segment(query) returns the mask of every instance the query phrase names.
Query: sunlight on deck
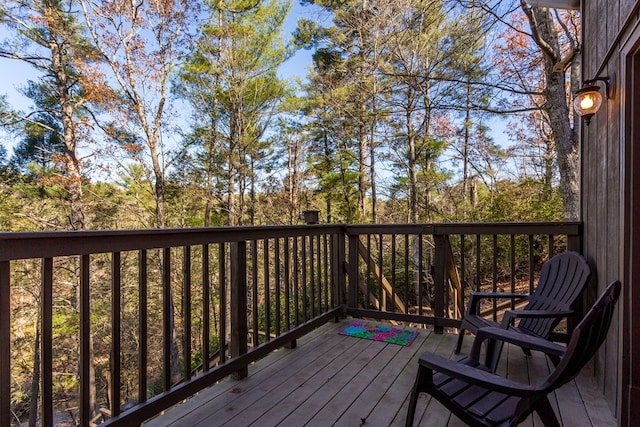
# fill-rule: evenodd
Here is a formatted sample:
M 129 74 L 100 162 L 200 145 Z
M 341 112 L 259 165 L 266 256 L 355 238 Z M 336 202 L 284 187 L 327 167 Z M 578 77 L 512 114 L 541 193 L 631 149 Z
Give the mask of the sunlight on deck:
M 227 379 L 158 416 L 145 425 L 150 426 L 304 426 L 404 426 L 408 396 L 417 370 L 417 359 L 422 352 L 431 351 L 452 359 L 456 336 L 448 334 L 439 335 L 422 328 L 416 341 L 408 347 L 339 335 L 339 328 L 349 323 L 348 319 L 338 323 L 327 324 L 299 340 L 296 349 L 280 349 L 249 367 L 249 377 L 239 381 Z M 616 426 L 616 421 L 586 368 L 578 378 L 559 389 L 552 398 L 552 404 L 564 426 Z M 538 353 L 526 358 L 519 348 L 505 346 L 499 373 L 519 382 L 540 381 L 548 374 L 551 365 L 544 356 Z M 416 418 L 421 426 L 463 426 L 464 424 L 438 403 L 423 394 L 419 400 Z M 541 421 L 534 414 L 521 425 L 527 426 L 542 426 Z M 467 339 L 463 351 L 468 350 L 472 339 Z

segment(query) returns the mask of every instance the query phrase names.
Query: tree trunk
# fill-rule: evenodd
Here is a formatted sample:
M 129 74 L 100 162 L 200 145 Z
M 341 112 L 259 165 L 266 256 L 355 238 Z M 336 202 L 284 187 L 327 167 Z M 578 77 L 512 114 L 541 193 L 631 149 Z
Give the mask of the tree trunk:
M 371 124 L 369 141 L 370 175 L 371 197 L 371 219 L 373 224 L 377 224 L 377 199 L 376 188 L 375 147 L 375 132 L 377 124 L 377 118 L 374 116 Z M 372 111 L 376 112 L 375 84 L 372 99 Z
M 463 163 L 463 178 L 462 189 L 463 201 L 469 200 L 471 198 L 468 192 L 469 184 L 469 165 L 470 161 L 469 158 L 470 136 L 471 116 L 470 118 L 471 110 L 471 86 L 469 80 L 466 83 L 466 102 L 465 117 L 463 131 L 463 147 L 462 151 Z
M 367 174 L 367 140 L 366 129 L 364 125 L 364 118 L 366 113 L 364 104 L 361 111 L 361 123 L 358 130 L 359 148 L 359 174 L 358 178 L 359 196 L 358 204 L 359 206 L 359 213 L 361 220 L 365 220 L 367 215 L 366 208 Z
M 255 225 L 256 198 L 256 188 L 255 190 L 256 181 L 255 160 L 253 155 L 251 155 L 250 175 L 249 180 L 250 178 L 250 186 L 249 191 L 250 195 L 249 208 L 249 223 L 251 226 Z
M 157 135 L 152 134 L 148 128 L 146 130 L 152 164 L 152 167 L 155 179 L 154 184 L 154 195 L 156 207 L 155 217 L 156 227 L 160 229 L 165 227 L 165 187 L 164 172 L 160 160 L 160 156 L 158 150 L 159 141 Z
M 540 48 L 544 56 L 545 84 L 544 93 L 546 100 L 544 109 L 548 116 L 551 129 L 552 129 L 560 175 L 560 193 L 563 201 L 565 220 L 575 220 L 579 219 L 580 196 L 579 191 L 580 178 L 579 167 L 578 138 L 577 132 L 571 126 L 567 101 L 567 90 L 564 71 L 554 72 L 554 65 L 562 60 L 560 46 L 550 10 L 546 8 L 534 7 L 530 8 L 521 0 L 521 6 L 533 30 L 533 38 Z
M 207 166 L 207 175 L 206 198 L 205 211 L 204 226 L 209 227 L 210 225 L 213 206 L 213 194 L 214 190 L 213 183 L 214 173 L 215 157 L 217 141 L 217 122 L 215 110 L 217 109 L 217 100 L 215 100 L 213 108 L 214 110 L 211 117 L 211 125 L 210 134 L 207 139 L 208 140 L 207 149 L 208 153 Z

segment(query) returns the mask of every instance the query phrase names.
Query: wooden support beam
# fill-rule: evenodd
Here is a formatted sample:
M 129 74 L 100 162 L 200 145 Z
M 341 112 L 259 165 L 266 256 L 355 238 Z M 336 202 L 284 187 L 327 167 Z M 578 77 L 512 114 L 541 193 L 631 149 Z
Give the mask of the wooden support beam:
M 380 282 L 382 285 L 382 291 L 390 297 L 393 297 L 394 305 L 398 311 L 405 313 L 405 304 L 393 290 L 393 287 L 382 273 L 380 268 L 372 258 L 363 243 L 358 238 L 358 251 L 363 260 L 367 263 L 373 274 Z

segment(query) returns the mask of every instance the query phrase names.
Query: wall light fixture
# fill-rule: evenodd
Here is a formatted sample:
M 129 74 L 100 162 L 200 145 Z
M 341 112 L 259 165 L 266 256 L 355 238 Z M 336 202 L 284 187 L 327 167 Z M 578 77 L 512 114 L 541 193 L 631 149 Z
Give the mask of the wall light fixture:
M 574 108 L 577 114 L 583 118 L 587 126 L 590 124 L 590 121 L 594 114 L 597 113 L 602 104 L 603 98 L 602 94 L 600 92 L 600 87 L 595 83 L 599 81 L 604 82 L 606 99 L 610 99 L 613 98 L 613 89 L 615 82 L 615 74 L 607 77 L 598 77 L 583 82 L 583 87 L 576 92 L 574 100 Z

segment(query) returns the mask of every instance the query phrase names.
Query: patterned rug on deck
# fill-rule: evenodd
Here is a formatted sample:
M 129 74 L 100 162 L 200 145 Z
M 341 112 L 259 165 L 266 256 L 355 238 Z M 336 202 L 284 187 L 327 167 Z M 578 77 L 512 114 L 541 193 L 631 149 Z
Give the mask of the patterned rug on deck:
M 340 329 L 339 334 L 343 335 L 395 344 L 406 346 L 410 346 L 420 332 L 409 329 L 404 329 L 388 325 L 372 324 L 354 320 L 351 324 Z

